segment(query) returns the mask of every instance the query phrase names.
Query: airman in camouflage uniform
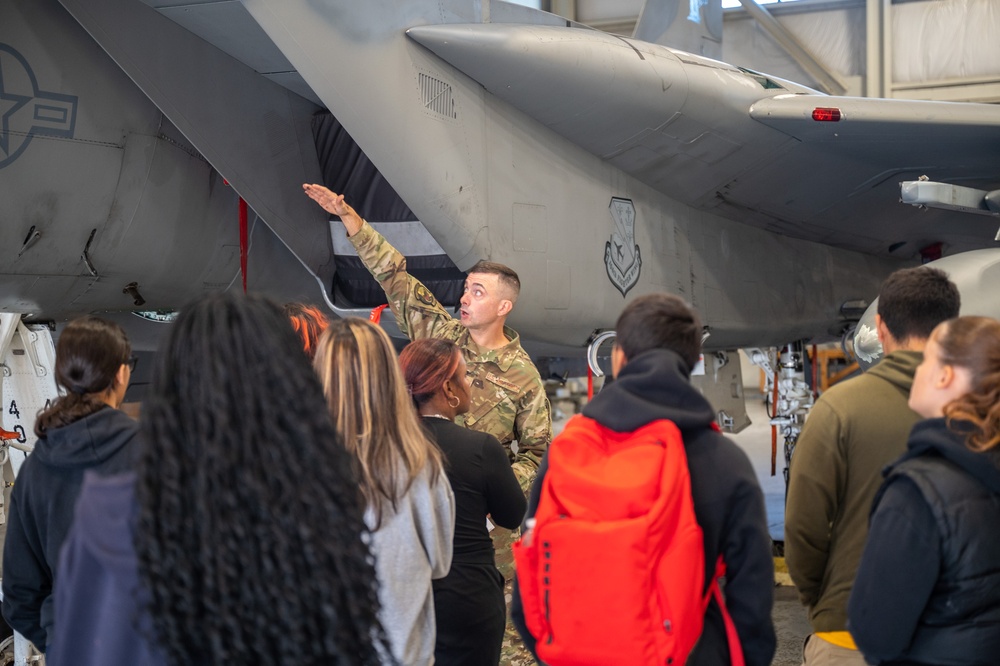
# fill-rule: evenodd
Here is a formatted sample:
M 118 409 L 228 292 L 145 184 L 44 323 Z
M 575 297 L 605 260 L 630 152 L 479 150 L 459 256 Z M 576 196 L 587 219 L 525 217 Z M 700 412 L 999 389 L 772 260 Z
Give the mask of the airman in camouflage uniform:
M 471 388 L 471 410 L 456 421 L 474 430 L 493 434 L 504 446 L 522 489 L 527 492 L 551 438 L 551 418 L 549 404 L 538 371 L 520 345 L 518 333 L 505 325 L 503 331 L 508 343 L 499 349 L 485 349 L 477 344 L 466 327 L 451 316 L 424 285 L 406 272 L 405 258 L 365 221 L 360 231 L 349 238 L 364 263 L 386 292 L 389 304 L 401 331 L 412 340 L 428 337 L 443 338 L 454 342 L 464 351 Z M 516 453 L 511 447 L 516 439 Z
M 464 351 L 471 388 L 471 410 L 455 421 L 472 429 L 494 435 L 504 447 L 523 491 L 527 494 L 551 439 L 551 410 L 539 373 L 520 344 L 518 334 L 511 328 L 502 326 L 506 344 L 498 348 L 486 348 L 479 345 L 465 325 L 453 317 L 421 282 L 406 272 L 406 259 L 339 197 L 323 186 L 305 185 L 305 192 L 330 213 L 340 216 L 348 232 L 349 239 L 364 264 L 383 288 L 400 330 L 412 340 L 433 337 L 451 340 Z M 505 580 L 505 597 L 509 611 L 514 565 L 511 547 L 519 533 L 495 526 L 491 533 L 497 566 Z M 501 654 L 501 665 L 520 666 L 535 663 L 508 619 Z

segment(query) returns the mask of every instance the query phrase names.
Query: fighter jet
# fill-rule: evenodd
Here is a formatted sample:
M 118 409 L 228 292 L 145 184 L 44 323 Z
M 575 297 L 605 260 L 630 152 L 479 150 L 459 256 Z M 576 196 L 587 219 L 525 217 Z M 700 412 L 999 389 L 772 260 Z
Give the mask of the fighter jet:
M 6 0 L 0 7 L 0 212 L 0 310 L 49 321 L 84 312 L 168 312 L 202 291 L 240 287 L 241 264 L 252 289 L 326 304 L 338 314 L 366 312 L 381 296 L 345 243 L 342 229 L 301 194 L 302 182 L 325 182 L 386 233 L 444 302 L 456 301 L 462 271 L 483 257 L 513 266 L 525 284 L 511 324 L 543 354 L 582 350 L 595 333 L 611 327 L 625 302 L 639 294 L 664 290 L 686 297 L 706 319 L 706 349 L 723 350 L 837 335 L 864 309 L 889 271 L 927 256 L 994 247 L 998 216 L 1000 108 L 983 105 L 831 97 L 794 83 L 712 59 L 722 35 L 718 1 L 703 3 L 693 17 L 685 3 L 649 1 L 635 33 L 658 42 L 682 40 L 691 53 L 637 38 L 616 37 L 547 13 L 495 0 L 59 0 Z

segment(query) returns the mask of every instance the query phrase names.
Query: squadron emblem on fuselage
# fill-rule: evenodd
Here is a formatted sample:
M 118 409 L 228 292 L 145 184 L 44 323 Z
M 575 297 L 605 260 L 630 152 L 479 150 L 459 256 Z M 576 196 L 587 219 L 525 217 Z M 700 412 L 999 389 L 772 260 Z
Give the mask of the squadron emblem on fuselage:
M 639 246 L 635 243 L 635 209 L 631 199 L 612 197 L 609 209 L 614 225 L 610 240 L 605 245 L 605 263 L 608 276 L 613 285 L 624 295 L 637 283 L 641 268 L 641 259 Z

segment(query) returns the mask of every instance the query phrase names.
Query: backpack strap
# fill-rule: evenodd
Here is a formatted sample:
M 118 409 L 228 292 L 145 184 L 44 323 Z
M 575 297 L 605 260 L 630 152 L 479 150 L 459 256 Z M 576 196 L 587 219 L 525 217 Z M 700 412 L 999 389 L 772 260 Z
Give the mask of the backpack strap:
M 731 666 L 745 666 L 741 643 L 734 623 L 729 613 L 721 590 L 719 586 L 719 578 L 725 577 L 727 568 L 721 553 L 717 560 L 716 567 L 709 587 L 703 601 L 705 613 L 712 598 L 714 598 L 721 612 L 725 627 L 731 662 Z

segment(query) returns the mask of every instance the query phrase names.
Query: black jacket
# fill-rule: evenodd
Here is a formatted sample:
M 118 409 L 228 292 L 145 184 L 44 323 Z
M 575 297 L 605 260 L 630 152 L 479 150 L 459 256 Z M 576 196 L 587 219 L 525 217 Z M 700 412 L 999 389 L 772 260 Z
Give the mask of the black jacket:
M 131 469 L 133 444 L 139 425 L 123 412 L 107 407 L 65 426 L 51 430 L 45 438 L 40 438 L 20 469 L 13 488 L 3 556 L 3 615 L 9 624 L 43 651 L 51 637 L 53 617 L 52 584 L 60 549 L 69 529 L 85 471 L 94 470 L 105 476 Z
M 695 513 L 705 539 L 706 586 L 710 583 L 718 555 L 723 553 L 728 570 L 724 591 L 727 607 L 739 634 L 747 666 L 770 665 L 777 644 L 771 613 L 773 603 L 774 567 L 762 491 L 747 455 L 736 444 L 710 428 L 716 417 L 711 404 L 690 384 L 688 367 L 673 351 L 650 350 L 629 360 L 614 382 L 608 385 L 582 410 L 584 415 L 617 432 L 630 432 L 656 420 L 669 419 L 677 425 L 685 442 Z M 710 605 L 701 639 L 687 662 L 689 666 L 721 666 L 731 663 L 721 613 L 714 602 Z M 548 462 L 544 458 L 530 493 L 527 518 L 535 514 Z M 519 596 L 515 594 L 511 611 L 515 624 L 531 650 L 535 644 L 524 624 Z
M 975 453 L 964 445 L 968 423 L 956 422 L 950 430 L 942 417 L 919 422 L 912 430 L 905 455 L 886 469 L 886 479 L 873 504 L 869 536 L 848 607 L 851 634 L 869 663 L 957 665 L 995 664 L 1000 648 L 1000 530 L 1000 452 Z

